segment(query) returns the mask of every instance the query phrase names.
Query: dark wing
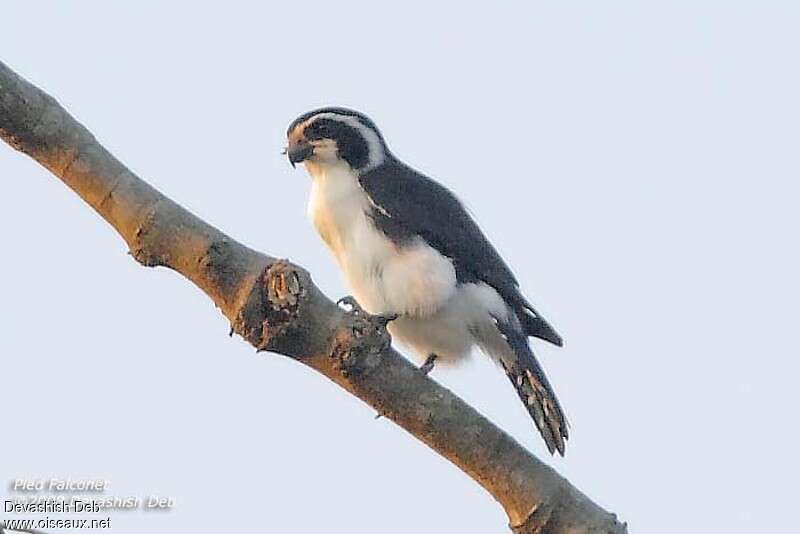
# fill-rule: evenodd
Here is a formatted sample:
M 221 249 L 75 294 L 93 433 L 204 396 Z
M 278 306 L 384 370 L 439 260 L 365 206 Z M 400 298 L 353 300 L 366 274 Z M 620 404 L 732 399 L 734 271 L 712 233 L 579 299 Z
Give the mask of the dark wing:
M 456 197 L 446 188 L 398 161 L 391 159 L 377 168 L 365 173 L 359 178 L 361 185 L 374 205 L 372 216 L 377 227 L 395 242 L 407 241 L 418 235 L 445 256 L 453 261 L 458 281 L 463 283 L 484 282 L 493 287 L 516 312 L 527 334 L 561 346 L 563 341 L 553 328 L 541 317 L 520 292 L 517 279 Z

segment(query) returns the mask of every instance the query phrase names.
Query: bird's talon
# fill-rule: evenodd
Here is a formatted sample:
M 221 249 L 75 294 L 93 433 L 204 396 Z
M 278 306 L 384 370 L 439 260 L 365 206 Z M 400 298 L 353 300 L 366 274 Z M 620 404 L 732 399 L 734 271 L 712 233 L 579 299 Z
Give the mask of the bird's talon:
M 388 323 L 393 321 L 399 318 L 399 314 L 395 313 L 389 313 L 391 314 L 386 314 L 375 316 L 381 326 L 385 327 Z
M 429 354 L 424 363 L 419 368 L 422 373 L 427 376 L 434 368 L 435 362 L 438 357 L 436 354 Z

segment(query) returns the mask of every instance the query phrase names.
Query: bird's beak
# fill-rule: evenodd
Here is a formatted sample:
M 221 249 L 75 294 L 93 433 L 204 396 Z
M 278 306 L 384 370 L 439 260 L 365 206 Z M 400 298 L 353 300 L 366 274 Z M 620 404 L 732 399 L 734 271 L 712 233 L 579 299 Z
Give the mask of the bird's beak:
M 300 163 L 308 159 L 314 154 L 314 147 L 309 143 L 304 140 L 289 145 L 285 150 L 290 162 L 294 168 L 297 163 Z

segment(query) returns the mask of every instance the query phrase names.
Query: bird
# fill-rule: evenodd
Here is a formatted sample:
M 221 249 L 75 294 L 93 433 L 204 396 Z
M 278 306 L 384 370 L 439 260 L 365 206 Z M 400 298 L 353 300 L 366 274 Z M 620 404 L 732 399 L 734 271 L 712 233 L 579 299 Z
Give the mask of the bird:
M 536 425 L 550 453 L 564 455 L 568 431 L 568 422 L 551 385 L 530 346 L 530 336 L 561 347 L 563 339 L 522 294 L 516 277 L 455 194 L 435 180 L 411 168 L 392 153 L 376 124 L 362 112 L 340 107 L 324 107 L 300 115 L 288 126 L 285 152 L 293 168 L 302 162 L 312 179 L 306 214 L 337 261 L 352 294 L 340 301 L 372 314 L 392 318 L 386 326 L 392 338 L 411 350 L 423 362 L 419 369 L 427 375 L 437 362 L 460 363 L 477 347 L 502 367 Z

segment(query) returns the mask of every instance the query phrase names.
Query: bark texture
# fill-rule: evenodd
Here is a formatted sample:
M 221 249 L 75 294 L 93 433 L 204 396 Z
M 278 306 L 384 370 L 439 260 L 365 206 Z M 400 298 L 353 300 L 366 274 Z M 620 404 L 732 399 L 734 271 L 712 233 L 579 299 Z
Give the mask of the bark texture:
M 68 114 L 53 98 L 26 81 L 0 61 L 0 137 L 12 147 L 32 157 L 70 187 L 123 236 L 133 257 L 144 266 L 165 266 L 182 274 L 211 297 L 231 323 L 231 329 L 259 349 L 283 354 L 310 366 L 377 410 L 456 465 L 488 491 L 505 508 L 512 531 L 519 533 L 623 533 L 627 527 L 605 511 L 458 397 L 426 376 L 392 349 L 382 320 L 370 316 L 345 312 L 324 296 L 301 267 L 250 249 L 207 224 L 138 178 L 94 139 L 91 133 Z

